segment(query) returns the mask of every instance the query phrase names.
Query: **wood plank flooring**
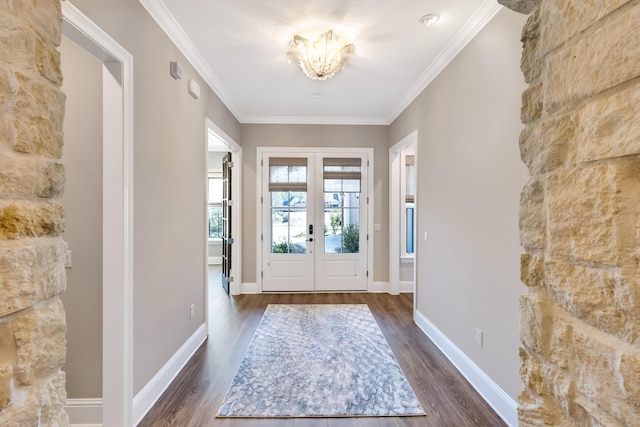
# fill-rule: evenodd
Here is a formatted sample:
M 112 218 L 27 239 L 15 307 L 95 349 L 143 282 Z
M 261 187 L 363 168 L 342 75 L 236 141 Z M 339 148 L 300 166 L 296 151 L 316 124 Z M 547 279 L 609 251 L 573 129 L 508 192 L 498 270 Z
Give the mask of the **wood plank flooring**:
M 412 295 L 393 296 L 384 294 L 269 294 L 228 297 L 222 290 L 218 279 L 218 269 L 210 269 L 210 333 L 209 338 L 139 425 L 143 427 L 153 426 L 220 427 L 421 427 L 505 426 L 504 423 L 412 321 Z M 425 417 L 257 419 L 233 419 L 214 417 L 266 307 L 269 303 L 350 304 L 368 304 L 407 378 L 427 414 Z

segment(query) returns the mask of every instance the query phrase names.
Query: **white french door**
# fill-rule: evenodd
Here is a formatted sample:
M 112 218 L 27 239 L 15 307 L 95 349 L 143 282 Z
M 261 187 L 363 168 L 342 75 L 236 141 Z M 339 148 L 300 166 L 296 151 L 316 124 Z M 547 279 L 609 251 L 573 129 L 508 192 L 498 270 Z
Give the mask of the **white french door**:
M 262 288 L 264 292 L 360 291 L 367 290 L 367 270 L 368 152 L 348 151 L 331 152 L 287 153 L 282 152 L 261 154 L 262 186 L 261 190 L 262 214 L 261 246 L 262 262 L 261 268 Z

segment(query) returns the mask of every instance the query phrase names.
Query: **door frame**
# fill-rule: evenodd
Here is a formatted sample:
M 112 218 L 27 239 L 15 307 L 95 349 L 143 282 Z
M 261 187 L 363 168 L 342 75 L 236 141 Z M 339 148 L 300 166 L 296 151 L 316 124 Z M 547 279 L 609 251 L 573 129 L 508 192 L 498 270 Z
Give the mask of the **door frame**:
M 395 227 L 400 227 L 401 222 L 400 218 L 401 194 L 402 177 L 401 176 L 402 167 L 401 166 L 402 152 L 407 149 L 411 148 L 414 153 L 415 157 L 416 178 L 417 178 L 418 161 L 418 131 L 416 130 L 409 134 L 389 149 L 389 247 L 390 251 L 389 256 L 389 268 L 390 294 L 397 295 L 401 292 L 400 278 L 401 246 L 400 230 Z M 413 275 L 414 313 L 415 311 L 415 304 L 417 297 L 416 274 L 418 254 L 417 253 L 417 225 L 418 221 L 417 196 L 418 183 L 416 179 L 415 187 L 416 192 L 414 204 L 415 208 L 414 240 L 415 244 L 413 263 Z
M 208 170 L 207 161 L 209 132 L 211 132 L 227 146 L 227 150 L 232 153 L 232 157 L 234 166 L 231 170 L 231 177 L 235 195 L 231 218 L 232 224 L 232 234 L 234 237 L 234 243 L 232 247 L 232 255 L 233 265 L 231 270 L 233 279 L 230 295 L 240 295 L 242 285 L 242 263 L 241 259 L 242 249 L 242 229 L 241 225 L 242 215 L 242 199 L 241 195 L 242 183 L 242 147 L 211 120 L 205 117 L 204 160 L 206 173 L 204 178 L 206 184 L 208 177 Z M 207 324 L 207 331 L 209 331 L 209 301 L 208 280 L 205 280 L 205 320 Z M 208 233 L 206 231 L 204 235 L 205 279 L 208 277 Z M 208 209 L 206 201 L 207 195 L 205 190 L 205 209 Z M 208 210 L 205 217 L 208 218 Z
M 102 282 L 103 314 L 103 355 L 102 370 L 103 376 L 102 425 L 106 427 L 131 426 L 133 422 L 133 218 L 133 58 L 130 53 L 68 1 L 61 3 L 63 19 L 62 33 L 103 64 L 103 142 L 103 273 Z
M 371 291 L 373 282 L 373 251 L 375 234 L 374 233 L 374 183 L 374 148 L 352 147 L 259 147 L 256 148 L 256 199 L 258 204 L 262 196 L 263 176 L 261 172 L 262 165 L 261 164 L 263 154 L 300 153 L 300 154 L 317 153 L 333 155 L 339 157 L 343 154 L 357 152 L 366 154 L 368 159 L 369 165 L 367 184 L 368 201 L 366 210 L 367 218 L 367 233 L 369 237 L 367 241 L 367 269 L 369 272 L 367 279 L 367 291 Z M 256 208 L 256 237 L 255 241 L 256 253 L 256 293 L 262 293 L 262 279 L 260 275 L 263 260 L 261 234 L 265 234 L 262 228 L 263 205 L 259 204 Z

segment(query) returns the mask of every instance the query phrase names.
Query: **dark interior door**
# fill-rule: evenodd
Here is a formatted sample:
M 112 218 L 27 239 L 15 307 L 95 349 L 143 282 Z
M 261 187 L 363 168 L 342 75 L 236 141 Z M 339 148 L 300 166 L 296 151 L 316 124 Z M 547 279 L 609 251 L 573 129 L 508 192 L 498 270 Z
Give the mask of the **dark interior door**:
M 222 286 L 228 295 L 230 291 L 230 285 L 233 280 L 230 276 L 231 272 L 231 246 L 233 242 L 231 227 L 232 195 L 232 188 L 231 169 L 233 165 L 230 151 L 223 157 L 222 172 L 223 176 L 222 213 Z

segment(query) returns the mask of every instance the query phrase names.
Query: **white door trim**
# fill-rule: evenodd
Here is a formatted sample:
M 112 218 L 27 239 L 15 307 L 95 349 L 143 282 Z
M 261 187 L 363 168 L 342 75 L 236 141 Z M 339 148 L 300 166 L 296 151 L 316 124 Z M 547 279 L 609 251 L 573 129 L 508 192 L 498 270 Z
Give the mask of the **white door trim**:
M 390 293 L 397 296 L 401 291 L 400 272 L 400 246 L 401 240 L 399 227 L 401 223 L 399 204 L 401 202 L 401 190 L 402 186 L 401 171 L 401 155 L 402 151 L 411 147 L 415 153 L 417 160 L 418 148 L 418 131 L 415 130 L 390 148 L 389 153 L 389 246 L 390 250 L 389 261 Z M 414 305 L 416 300 L 416 285 L 416 265 L 417 253 L 415 253 L 414 262 L 414 275 L 413 279 Z M 418 184 L 416 181 L 416 194 Z M 418 229 L 414 226 L 414 230 Z M 417 207 L 417 200 L 415 204 Z
M 261 161 L 264 153 L 308 153 L 312 152 L 325 154 L 332 153 L 339 157 L 343 153 L 351 153 L 355 152 L 366 153 L 369 163 L 369 178 L 367 181 L 367 191 L 369 199 L 367 206 L 367 233 L 370 237 L 367 241 L 367 268 L 369 272 L 367 279 L 367 292 L 373 292 L 373 251 L 375 235 L 373 231 L 374 217 L 374 193 L 373 189 L 374 185 L 374 148 L 350 147 L 345 148 L 339 147 L 256 147 L 256 198 L 258 205 L 260 202 L 263 182 Z M 262 293 L 262 283 L 261 274 L 263 258 L 262 255 L 262 242 L 259 234 L 264 233 L 262 229 L 262 205 L 256 206 L 256 239 L 255 243 L 256 251 L 256 289 L 250 289 L 256 293 Z
M 61 2 L 63 18 L 63 34 L 103 63 L 103 100 L 104 104 L 103 129 L 103 337 L 103 426 L 108 427 L 132 426 L 132 368 L 133 266 L 133 56 L 69 2 Z

